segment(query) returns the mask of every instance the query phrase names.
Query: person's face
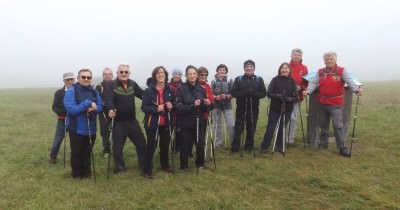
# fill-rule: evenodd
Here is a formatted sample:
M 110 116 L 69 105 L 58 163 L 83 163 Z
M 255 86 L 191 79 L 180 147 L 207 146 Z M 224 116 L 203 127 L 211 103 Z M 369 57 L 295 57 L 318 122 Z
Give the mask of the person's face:
M 87 87 L 91 84 L 92 78 L 92 77 L 91 73 L 87 71 L 84 71 L 79 74 L 81 75 L 78 75 L 78 82 L 81 86 L 86 87 Z
M 166 77 L 165 73 L 163 69 L 159 69 L 155 76 L 158 83 L 164 83 L 166 78 Z
M 324 62 L 326 66 L 327 67 L 329 67 L 330 68 L 335 66 L 336 62 L 336 57 L 334 56 L 329 56 L 325 58 L 324 57 Z
M 104 81 L 109 81 L 113 79 L 113 74 L 111 70 L 104 70 L 102 76 Z
M 207 81 L 208 73 L 204 72 L 201 72 L 199 75 L 199 82 L 203 83 Z
M 181 81 L 182 75 L 181 73 L 175 73 L 173 76 L 173 80 L 176 82 Z
M 186 75 L 188 82 L 193 83 L 198 79 L 198 75 L 196 70 L 194 68 L 190 68 L 190 70 L 189 68 Z
M 130 75 L 130 71 L 128 66 L 122 66 L 118 69 L 117 74 L 117 76 L 119 80 L 124 81 L 128 80 Z
M 255 67 L 251 64 L 246 64 L 244 68 L 245 74 L 249 76 L 250 76 L 254 75 Z
M 293 54 L 292 52 L 291 58 L 293 62 L 298 63 L 302 60 L 302 54 L 298 52 L 294 52 Z
M 75 81 L 75 79 L 74 78 L 71 78 L 63 80 L 66 87 L 69 88 Z
M 285 76 L 288 77 L 290 72 L 290 69 L 288 65 L 283 65 L 280 70 L 280 74 L 281 76 Z
M 220 77 L 224 77 L 225 76 L 227 71 L 226 70 L 225 68 L 219 68 L 217 71 L 217 75 Z

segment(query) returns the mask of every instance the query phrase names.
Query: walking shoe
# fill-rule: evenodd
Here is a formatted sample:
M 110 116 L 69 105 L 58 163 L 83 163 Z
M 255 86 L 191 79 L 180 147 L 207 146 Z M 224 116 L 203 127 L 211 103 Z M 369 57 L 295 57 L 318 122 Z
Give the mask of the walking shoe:
M 234 154 L 239 152 L 239 150 L 237 149 L 231 149 L 231 154 Z
M 264 154 L 268 153 L 268 149 L 265 149 L 261 148 L 260 151 L 260 153 Z
M 56 164 L 57 163 L 57 159 L 55 158 L 51 158 L 51 156 L 48 160 L 48 164 L 53 165 L 51 164 Z
M 153 177 L 152 173 L 143 173 L 143 177 L 149 179 L 154 179 L 154 175 Z
M 275 151 L 276 152 L 283 153 L 283 149 L 281 148 L 277 148 L 279 147 L 275 148 L 274 152 Z
M 346 147 L 342 147 L 340 150 L 340 155 L 344 157 L 351 157 L 351 153 L 348 151 Z
M 328 145 L 318 145 L 318 149 L 328 149 Z
M 169 167 L 165 167 L 167 168 L 162 168 L 162 172 L 163 171 L 167 173 L 171 173 L 174 171 Z

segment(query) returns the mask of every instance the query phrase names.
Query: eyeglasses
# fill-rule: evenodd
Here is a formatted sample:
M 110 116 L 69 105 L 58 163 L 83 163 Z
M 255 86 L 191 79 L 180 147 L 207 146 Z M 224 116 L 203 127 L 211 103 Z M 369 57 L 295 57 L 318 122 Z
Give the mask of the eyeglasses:
M 68 81 L 73 81 L 75 79 L 73 78 L 69 78 L 64 80 Z
M 120 74 L 129 74 L 129 71 L 119 71 Z
M 207 77 L 209 75 L 207 74 L 200 74 L 201 77 Z
M 90 76 L 81 76 L 80 75 L 81 79 L 87 80 L 85 79 L 90 80 L 93 78 Z

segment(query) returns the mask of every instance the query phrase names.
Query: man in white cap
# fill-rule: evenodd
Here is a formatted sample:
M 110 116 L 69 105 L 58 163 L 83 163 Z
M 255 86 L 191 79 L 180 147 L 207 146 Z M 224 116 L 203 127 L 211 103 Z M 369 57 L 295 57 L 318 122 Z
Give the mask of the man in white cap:
M 57 155 L 61 144 L 63 139 L 64 139 L 66 131 L 65 128 L 65 120 L 66 112 L 63 101 L 64 99 L 65 93 L 72 85 L 75 81 L 75 78 L 73 73 L 69 72 L 63 74 L 63 78 L 64 86 L 60 89 L 58 89 L 55 93 L 52 106 L 52 110 L 57 114 L 57 121 L 56 130 L 51 150 L 48 161 L 49 164 L 55 164 L 57 160 Z

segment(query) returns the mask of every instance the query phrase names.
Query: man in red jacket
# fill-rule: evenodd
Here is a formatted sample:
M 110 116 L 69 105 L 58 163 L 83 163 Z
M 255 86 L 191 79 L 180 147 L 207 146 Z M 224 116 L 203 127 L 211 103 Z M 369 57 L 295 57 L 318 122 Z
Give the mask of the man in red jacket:
M 299 114 L 300 104 L 303 100 L 304 98 L 302 93 L 307 87 L 307 82 L 302 77 L 308 74 L 308 70 L 307 68 L 302 62 L 303 51 L 298 48 L 296 48 L 292 50 L 291 54 L 291 58 L 290 65 L 292 70 L 291 75 L 296 84 L 299 95 L 299 99 L 298 101 L 293 103 L 293 109 L 291 115 L 289 127 L 288 142 L 290 144 L 294 144 L 294 140 L 297 126 L 297 118 Z
M 306 94 L 310 94 L 318 87 L 317 99 L 321 106 L 319 113 L 319 119 L 321 131 L 320 136 L 320 141 L 318 147 L 320 149 L 328 149 L 328 144 L 329 130 L 330 118 L 332 118 L 334 130 L 335 130 L 336 145 L 340 152 L 340 155 L 347 157 L 351 156 L 344 143 L 345 139 L 342 116 L 343 116 L 342 111 L 344 91 L 344 87 L 345 83 L 349 86 L 351 90 L 359 96 L 361 96 L 362 92 L 361 88 L 354 82 L 345 68 L 341 67 L 336 64 L 337 58 L 337 54 L 334 52 L 326 52 L 323 57 L 326 67 L 319 69 L 317 77 L 314 81 L 309 83 L 308 89 L 302 93 Z

